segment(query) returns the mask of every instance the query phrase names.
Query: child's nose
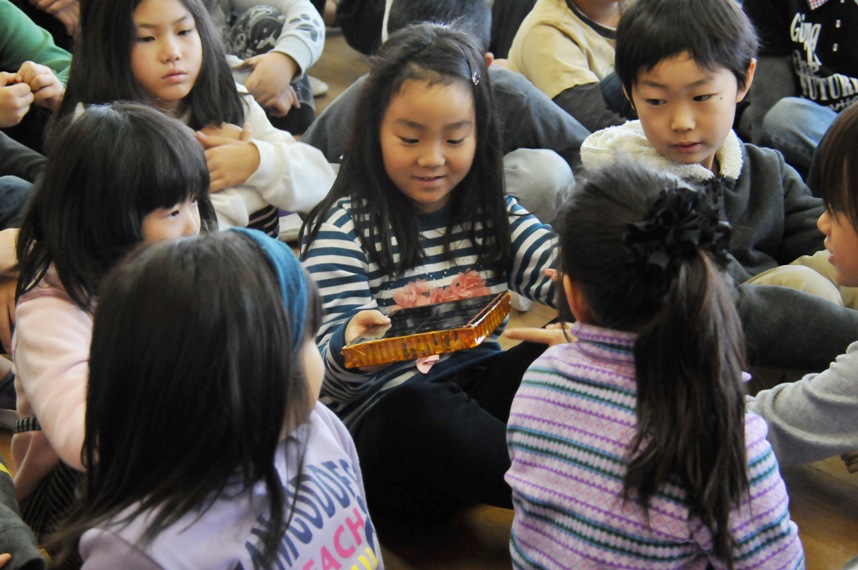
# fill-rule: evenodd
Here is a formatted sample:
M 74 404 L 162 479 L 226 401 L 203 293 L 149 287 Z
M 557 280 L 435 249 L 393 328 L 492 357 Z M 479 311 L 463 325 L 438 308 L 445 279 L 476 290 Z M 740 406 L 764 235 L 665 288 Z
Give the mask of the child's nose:
M 445 161 L 443 151 L 440 144 L 434 143 L 425 145 L 423 151 L 418 159 L 418 163 L 420 166 L 433 167 L 442 166 Z
M 671 128 L 676 131 L 684 131 L 691 130 L 694 126 L 694 118 L 693 113 L 689 107 L 684 105 L 677 105 L 671 116 Z
M 171 62 L 180 59 L 181 54 L 178 42 L 173 38 L 165 38 L 163 45 L 162 57 L 165 62 Z
M 825 234 L 828 235 L 827 229 L 830 223 L 830 215 L 826 209 L 820 216 L 817 221 L 817 226 L 820 231 Z

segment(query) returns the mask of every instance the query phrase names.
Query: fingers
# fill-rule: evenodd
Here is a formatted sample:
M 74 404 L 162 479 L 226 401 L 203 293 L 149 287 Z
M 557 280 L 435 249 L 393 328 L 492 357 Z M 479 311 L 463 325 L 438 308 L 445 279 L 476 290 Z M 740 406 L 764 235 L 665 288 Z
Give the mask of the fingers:
M 504 331 L 504 336 L 512 340 L 517 340 L 552 346 L 567 343 L 576 339 L 568 331 L 568 326 L 563 326 L 559 325 L 550 325 L 544 328 L 530 328 L 526 327 L 516 328 L 509 328 Z

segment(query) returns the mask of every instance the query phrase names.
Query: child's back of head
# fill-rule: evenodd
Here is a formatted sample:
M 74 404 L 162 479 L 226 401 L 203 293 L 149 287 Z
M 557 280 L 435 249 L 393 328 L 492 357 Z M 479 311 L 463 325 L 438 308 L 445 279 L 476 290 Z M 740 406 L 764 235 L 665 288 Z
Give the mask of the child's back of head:
M 491 41 L 491 8 L 486 0 L 392 0 L 388 17 L 387 33 L 392 34 L 402 29 L 415 24 L 427 22 L 449 24 L 457 29 L 472 35 L 477 41 L 483 52 L 488 52 Z
M 674 177 L 621 162 L 611 168 L 595 173 L 575 190 L 560 218 L 561 273 L 582 295 L 587 310 L 575 314 L 589 325 L 638 333 L 634 346 L 637 393 L 638 434 L 629 446 L 625 494 L 646 509 L 649 498 L 674 475 L 688 491 L 694 510 L 714 534 L 716 554 L 723 559 L 730 556 L 729 514 L 747 490 L 742 373 L 744 362 L 744 338 L 727 283 L 719 266 L 729 241 L 729 226 L 721 222 L 703 194 Z
M 268 531 L 261 537 L 269 556 L 282 537 L 287 517 L 283 483 L 273 460 L 280 441 L 308 418 L 319 393 L 306 376 L 304 350 L 316 350 L 312 340 L 320 319 L 320 300 L 290 248 L 257 232 L 243 230 L 217 233 L 140 247 L 104 280 L 94 318 L 86 412 L 86 437 L 82 458 L 87 470 L 82 530 L 111 519 L 130 506 L 129 519 L 155 508 L 144 537 L 149 540 L 190 512 L 203 513 L 216 499 L 237 498 L 261 481 L 267 490 Z

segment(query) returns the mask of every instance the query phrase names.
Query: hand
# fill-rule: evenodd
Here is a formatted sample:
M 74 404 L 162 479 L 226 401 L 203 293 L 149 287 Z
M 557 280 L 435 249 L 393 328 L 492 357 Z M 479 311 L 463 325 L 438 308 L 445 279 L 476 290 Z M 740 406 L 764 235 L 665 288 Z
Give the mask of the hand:
M 577 340 L 569 331 L 571 323 L 566 322 L 562 323 L 553 323 L 541 328 L 531 327 L 509 328 L 504 331 L 504 336 L 509 339 L 544 344 L 551 346 L 573 342 Z
M 30 90 L 33 95 L 33 102 L 41 106 L 54 111 L 58 108 L 62 100 L 65 88 L 58 78 L 49 67 L 29 61 L 25 61 L 19 70 L 17 76 L 17 81 L 29 85 Z
M 212 138 L 227 138 L 234 141 L 249 140 L 252 136 L 252 131 L 249 123 L 245 123 L 243 127 L 229 123 L 223 123 L 221 126 L 209 125 L 198 131 Z M 247 136 L 247 139 L 243 139 L 242 136 Z
M 858 473 L 858 451 L 847 453 L 841 455 L 841 459 L 843 460 L 848 472 L 853 474 Z
M 12 557 L 11 553 L 4 553 L 0 554 L 0 568 L 5 567 L 8 562 L 11 561 Z
M 361 311 L 357 313 L 352 317 L 347 326 L 344 335 L 346 344 L 363 335 L 373 327 L 380 325 L 385 325 L 390 323 L 390 319 L 379 311 L 374 309 Z
M 234 130 L 226 126 L 219 127 L 221 133 L 210 135 L 203 131 L 197 131 L 195 135 L 205 150 L 205 155 L 211 179 L 210 192 L 215 192 L 243 184 L 257 170 L 260 160 L 259 150 L 250 140 L 252 136 L 252 131 L 249 124 L 245 123 L 238 141 L 232 137 Z M 210 133 L 212 128 L 208 127 Z
M 244 62 L 254 69 L 245 82 L 245 86 L 259 104 L 275 117 L 283 117 L 293 108 L 301 108 L 291 82 L 298 70 L 298 65 L 290 56 L 274 51 L 255 56 L 248 59 Z
M 0 342 L 5 353 L 10 353 L 12 348 L 11 337 L 12 339 L 12 327 L 15 323 L 15 293 L 19 275 L 15 272 L 7 272 L 0 275 Z
M 79 0 L 30 0 L 37 8 L 53 16 L 63 23 L 69 36 L 75 36 L 78 26 L 80 17 Z
M 29 85 L 25 83 L 17 82 L 17 74 L 5 72 L 0 72 L 0 128 L 14 126 L 20 122 L 29 110 L 34 98 Z

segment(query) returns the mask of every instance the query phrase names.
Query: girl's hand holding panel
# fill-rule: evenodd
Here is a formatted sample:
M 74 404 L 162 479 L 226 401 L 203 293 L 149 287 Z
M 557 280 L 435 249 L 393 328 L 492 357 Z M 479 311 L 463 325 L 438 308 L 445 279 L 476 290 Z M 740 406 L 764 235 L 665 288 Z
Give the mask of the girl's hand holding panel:
M 33 102 L 50 110 L 56 110 L 61 102 L 65 91 L 63 84 L 49 67 L 30 61 L 25 61 L 20 68 L 16 77 L 17 81 L 28 85 L 33 95 Z
M 388 324 L 390 321 L 389 317 L 374 309 L 361 311 L 357 313 L 352 317 L 347 326 L 344 334 L 346 344 L 363 335 L 371 328 L 375 326 Z

